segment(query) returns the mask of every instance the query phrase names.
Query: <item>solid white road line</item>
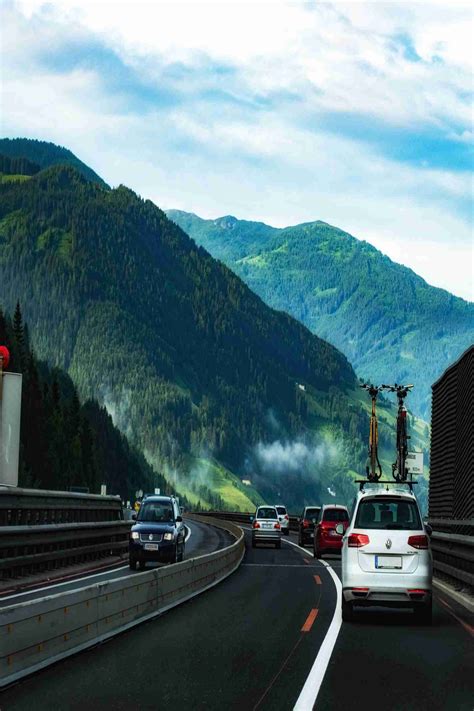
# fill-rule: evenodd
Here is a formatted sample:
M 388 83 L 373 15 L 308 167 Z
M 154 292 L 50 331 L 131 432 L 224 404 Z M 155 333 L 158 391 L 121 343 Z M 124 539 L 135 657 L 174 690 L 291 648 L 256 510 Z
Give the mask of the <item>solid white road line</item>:
M 192 535 L 190 527 L 186 524 L 187 534 L 185 538 L 185 542 L 187 542 L 191 536 Z
M 294 707 L 294 711 L 310 711 L 314 706 L 330 660 L 342 623 L 341 603 L 342 595 L 342 584 L 338 577 L 329 564 L 325 561 L 320 561 L 326 567 L 334 582 L 336 589 L 337 596 L 336 605 L 332 620 L 316 658 L 298 699 Z

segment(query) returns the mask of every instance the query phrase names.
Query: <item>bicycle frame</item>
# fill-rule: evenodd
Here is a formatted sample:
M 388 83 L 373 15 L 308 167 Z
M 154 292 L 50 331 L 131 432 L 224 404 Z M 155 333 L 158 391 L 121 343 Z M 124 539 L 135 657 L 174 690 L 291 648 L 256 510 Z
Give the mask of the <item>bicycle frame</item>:
M 370 465 L 366 469 L 367 477 L 369 481 L 378 481 L 382 475 L 382 468 L 378 456 L 378 424 L 376 412 L 376 399 L 382 387 L 376 387 L 373 385 L 364 384 L 360 386 L 367 390 L 371 398 L 372 404 L 370 423 L 369 440 L 369 447 L 368 454 L 370 461 Z
M 406 460 L 408 452 L 408 440 L 410 437 L 407 433 L 407 410 L 404 405 L 404 401 L 413 385 L 402 386 L 395 383 L 395 386 L 385 385 L 381 385 L 382 389 L 388 390 L 396 393 L 398 402 L 397 425 L 397 433 L 396 446 L 397 456 L 396 461 L 392 465 L 392 475 L 396 482 L 406 482 L 408 474 L 406 467 Z

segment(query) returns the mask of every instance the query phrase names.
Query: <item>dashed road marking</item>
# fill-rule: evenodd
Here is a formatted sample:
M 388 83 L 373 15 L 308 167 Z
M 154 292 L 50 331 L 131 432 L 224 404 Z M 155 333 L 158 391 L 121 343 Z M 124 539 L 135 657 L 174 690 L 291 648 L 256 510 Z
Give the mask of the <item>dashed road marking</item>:
M 308 616 L 304 624 L 301 629 L 301 632 L 306 632 L 306 633 L 310 631 L 315 620 L 318 614 L 318 610 L 317 608 L 313 608 L 308 615 Z

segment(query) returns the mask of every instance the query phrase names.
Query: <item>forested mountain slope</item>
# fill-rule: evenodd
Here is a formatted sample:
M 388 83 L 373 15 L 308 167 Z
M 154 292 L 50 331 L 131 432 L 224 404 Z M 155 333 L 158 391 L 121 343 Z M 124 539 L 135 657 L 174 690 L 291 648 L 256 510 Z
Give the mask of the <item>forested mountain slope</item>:
M 204 220 L 191 213 L 169 210 L 167 215 L 214 256 L 229 266 L 258 294 L 271 306 L 288 312 L 307 326 L 316 334 L 332 343 L 346 354 L 359 376 L 378 382 L 396 381 L 415 383 L 410 402 L 417 414 L 429 420 L 431 385 L 450 363 L 457 358 L 474 339 L 474 305 L 443 290 L 431 286 L 409 269 L 393 262 L 369 244 L 323 222 L 314 222 L 281 229 L 228 216 L 213 220 Z
M 53 166 L 22 181 L 0 184 L 0 299 L 11 312 L 18 298 L 22 304 L 39 357 L 70 372 L 81 397 L 96 397 L 112 415 L 115 423 L 145 454 L 148 460 L 194 502 L 211 506 L 214 495 L 221 496 L 233 507 L 250 508 L 255 501 L 282 495 L 289 503 L 333 496 L 327 492 L 329 483 L 344 497 L 353 492 L 346 475 L 364 464 L 368 409 L 357 392 L 356 375 L 344 355 L 289 316 L 270 309 L 242 281 L 188 237 L 151 202 L 142 200 L 124 186 L 112 191 L 86 179 L 71 166 Z M 252 486 L 242 485 L 241 478 L 250 479 Z

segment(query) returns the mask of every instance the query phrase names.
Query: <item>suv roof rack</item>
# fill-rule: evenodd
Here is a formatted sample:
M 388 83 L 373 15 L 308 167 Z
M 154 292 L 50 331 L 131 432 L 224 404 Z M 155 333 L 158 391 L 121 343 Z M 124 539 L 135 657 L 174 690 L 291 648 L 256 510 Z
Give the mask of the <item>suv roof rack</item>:
M 364 491 L 364 485 L 369 484 L 376 484 L 384 487 L 386 486 L 388 491 L 388 486 L 392 485 L 393 486 L 401 486 L 405 485 L 409 487 L 410 491 L 413 492 L 413 486 L 418 484 L 418 482 L 410 481 L 387 481 L 379 480 L 375 482 L 372 482 L 366 479 L 362 480 L 355 480 L 355 484 L 359 484 L 359 491 Z

